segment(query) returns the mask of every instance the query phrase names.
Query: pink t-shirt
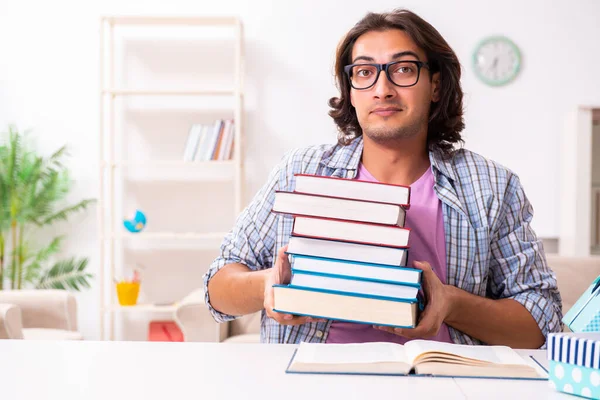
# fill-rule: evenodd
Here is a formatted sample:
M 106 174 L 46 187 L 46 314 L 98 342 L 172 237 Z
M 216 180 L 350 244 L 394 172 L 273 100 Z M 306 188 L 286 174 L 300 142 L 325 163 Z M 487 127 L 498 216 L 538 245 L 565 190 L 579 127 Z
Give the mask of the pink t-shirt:
M 409 240 L 409 253 L 407 266 L 412 267 L 412 260 L 429 262 L 436 274 L 442 282 L 446 284 L 447 272 L 444 224 L 441 203 L 433 189 L 435 181 L 430 167 L 417 181 L 411 185 L 411 203 L 406 215 L 405 226 L 411 229 Z M 394 342 L 402 344 L 406 342 L 406 338 L 373 328 L 371 325 L 341 322 L 333 322 L 330 328 L 326 343 L 334 343 L 383 342 Z M 446 342 L 452 342 L 447 325 L 443 323 L 441 329 L 435 337 L 428 339 Z M 360 163 L 356 179 L 378 182 Z

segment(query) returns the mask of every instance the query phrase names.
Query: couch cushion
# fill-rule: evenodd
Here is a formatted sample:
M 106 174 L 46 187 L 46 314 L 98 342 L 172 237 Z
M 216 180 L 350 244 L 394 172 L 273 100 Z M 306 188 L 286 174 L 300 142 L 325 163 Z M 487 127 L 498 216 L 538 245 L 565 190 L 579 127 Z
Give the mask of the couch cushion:
M 241 334 L 239 335 L 231 336 L 224 340 L 224 342 L 231 343 L 260 343 L 260 334 Z
M 23 338 L 26 340 L 83 340 L 83 336 L 79 332 L 75 331 L 70 331 L 57 329 L 37 328 L 23 328 Z
M 564 257 L 553 255 L 547 255 L 548 264 L 554 272 L 556 277 L 558 286 L 562 299 L 562 310 L 564 316 L 568 311 L 585 291 L 600 274 L 600 257 L 595 256 L 585 257 Z

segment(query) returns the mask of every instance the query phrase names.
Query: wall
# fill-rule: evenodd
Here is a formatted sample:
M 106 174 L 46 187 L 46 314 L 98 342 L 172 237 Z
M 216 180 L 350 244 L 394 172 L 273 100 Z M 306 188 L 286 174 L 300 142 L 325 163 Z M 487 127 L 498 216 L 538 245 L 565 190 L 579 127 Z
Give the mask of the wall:
M 123 14 L 217 15 L 236 14 L 243 18 L 246 40 L 246 201 L 258 189 L 283 152 L 294 147 L 335 140 L 335 128 L 327 114 L 327 100 L 336 93 L 333 83 L 332 68 L 335 47 L 344 33 L 368 10 L 383 11 L 400 5 L 397 1 L 375 0 L 367 3 L 354 0 L 286 2 L 270 0 L 209 2 L 183 0 L 138 2 L 109 0 L 89 2 L 62 0 L 51 2 L 24 0 L 17 2 L 0 2 L 0 128 L 13 121 L 24 129 L 33 128 L 42 151 L 50 152 L 65 143 L 69 144 L 72 156 L 70 162 L 77 183 L 71 198 L 97 197 L 98 69 L 98 24 L 100 15 Z M 560 167 L 560 142 L 565 114 L 580 104 L 600 104 L 600 77 L 593 66 L 599 65 L 600 2 L 589 0 L 571 1 L 567 9 L 562 2 L 508 0 L 504 2 L 410 0 L 401 3 L 430 21 L 455 49 L 464 67 L 462 83 L 465 94 L 466 146 L 509 167 L 519 175 L 535 210 L 534 226 L 540 237 L 552 238 L 559 236 L 557 175 Z M 472 49 L 484 36 L 504 33 L 519 45 L 523 53 L 523 71 L 517 82 L 504 88 L 490 88 L 477 81 L 469 66 Z M 92 271 L 98 272 L 95 212 L 91 212 L 55 229 L 70 234 L 64 254 L 90 255 Z M 86 338 L 98 338 L 98 293 L 95 287 L 79 295 L 81 327 Z

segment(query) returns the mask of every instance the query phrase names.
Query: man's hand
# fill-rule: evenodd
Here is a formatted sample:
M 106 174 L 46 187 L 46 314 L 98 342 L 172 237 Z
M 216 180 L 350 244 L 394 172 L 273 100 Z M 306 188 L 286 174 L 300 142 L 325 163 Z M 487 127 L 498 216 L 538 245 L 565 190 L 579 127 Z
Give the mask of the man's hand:
M 429 338 L 438 334 L 442 324 L 452 310 L 452 297 L 448 286 L 443 284 L 432 269 L 429 263 L 415 261 L 413 264 L 416 268 L 422 270 L 422 284 L 426 300 L 426 306 L 419 319 L 417 327 L 413 328 L 397 328 L 376 326 L 376 328 L 411 339 L 424 338 Z
M 299 316 L 295 316 L 291 314 L 286 314 L 273 311 L 274 301 L 274 290 L 272 286 L 275 284 L 288 284 L 291 279 L 291 266 L 287 256 L 285 253 L 287 249 L 287 245 L 278 250 L 277 259 L 270 272 L 265 276 L 264 291 L 264 306 L 267 316 L 273 319 L 280 324 L 285 325 L 297 325 L 315 321 L 309 317 Z

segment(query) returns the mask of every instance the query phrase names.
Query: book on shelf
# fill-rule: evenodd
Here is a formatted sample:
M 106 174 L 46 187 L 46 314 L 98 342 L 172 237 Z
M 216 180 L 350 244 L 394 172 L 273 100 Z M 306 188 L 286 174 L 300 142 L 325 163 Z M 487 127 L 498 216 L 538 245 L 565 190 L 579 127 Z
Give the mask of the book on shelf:
M 419 299 L 402 299 L 370 295 L 296 286 L 290 285 L 274 285 L 274 310 L 277 312 L 357 323 L 408 328 L 414 328 L 416 324 L 419 305 Z
M 330 196 L 381 203 L 400 204 L 408 208 L 410 204 L 410 186 L 397 185 L 353 179 L 305 174 L 295 174 L 295 192 L 310 194 L 317 194 L 325 196 Z
M 405 283 L 411 285 L 419 285 L 421 278 L 421 270 L 388 265 L 368 263 L 327 258 L 308 256 L 291 253 L 288 246 L 287 254 L 292 255 L 292 271 L 300 273 L 308 273 L 350 277 L 358 279 L 370 279 L 378 281 L 397 283 Z
M 308 216 L 324 218 L 335 219 L 386 225 L 404 226 L 405 220 L 405 211 L 402 205 L 350 199 L 338 197 L 325 196 L 317 194 L 307 194 L 295 192 L 276 191 L 272 212 L 281 213 L 299 216 Z
M 287 251 L 291 254 L 341 260 L 352 261 L 374 264 L 389 265 L 399 267 L 406 266 L 409 249 L 403 248 L 398 248 L 355 243 L 345 242 L 337 240 L 308 238 L 309 237 L 292 236 L 289 241 Z
M 301 343 L 295 351 L 286 369 L 286 373 L 331 374 L 385 375 L 415 376 L 434 376 L 547 380 L 548 374 L 530 357 L 522 356 L 509 347 L 503 346 L 464 345 L 424 340 L 412 340 L 403 345 L 386 342 L 379 342 L 348 344 Z
M 193 124 L 190 129 L 184 150 L 183 161 L 207 161 L 218 160 L 223 161 L 231 159 L 233 154 L 234 134 L 234 121 L 218 119 L 212 124 Z

